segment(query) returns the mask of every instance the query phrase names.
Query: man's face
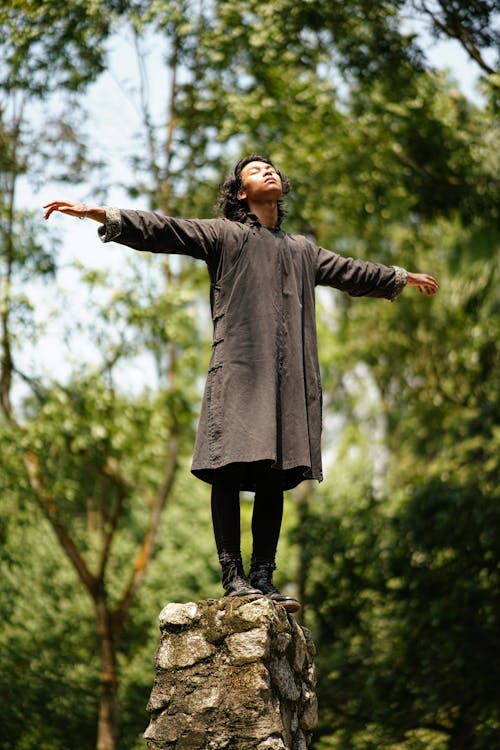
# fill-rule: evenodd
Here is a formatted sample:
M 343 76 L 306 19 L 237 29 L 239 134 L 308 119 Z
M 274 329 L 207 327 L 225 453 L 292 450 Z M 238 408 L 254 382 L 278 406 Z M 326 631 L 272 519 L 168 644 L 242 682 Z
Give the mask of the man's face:
M 241 175 L 242 187 L 237 195 L 240 200 L 246 200 L 250 202 L 273 201 L 279 200 L 282 196 L 283 192 L 281 179 L 273 166 L 261 161 L 251 161 L 242 170 Z

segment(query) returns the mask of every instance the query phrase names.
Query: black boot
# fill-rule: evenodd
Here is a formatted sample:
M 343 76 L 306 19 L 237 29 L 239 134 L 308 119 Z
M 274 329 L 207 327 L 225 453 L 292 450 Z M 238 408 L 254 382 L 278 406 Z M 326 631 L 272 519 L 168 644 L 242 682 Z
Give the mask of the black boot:
M 224 590 L 226 596 L 261 596 L 261 591 L 252 587 L 244 573 L 241 556 L 233 558 L 225 558 L 221 559 L 222 573 L 222 583 Z
M 258 560 L 253 558 L 249 575 L 249 583 L 277 604 L 282 605 L 287 612 L 294 613 L 300 610 L 300 603 L 293 597 L 281 594 L 272 583 L 273 572 L 276 567 L 274 561 L 268 561 Z

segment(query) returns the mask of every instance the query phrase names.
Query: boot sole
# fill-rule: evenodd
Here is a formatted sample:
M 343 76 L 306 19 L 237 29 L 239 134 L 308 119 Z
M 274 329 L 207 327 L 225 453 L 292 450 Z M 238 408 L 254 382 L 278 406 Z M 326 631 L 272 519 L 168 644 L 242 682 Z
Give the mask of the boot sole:
M 252 592 L 248 591 L 249 592 L 236 592 L 226 593 L 222 596 L 230 598 L 241 597 L 250 597 L 261 598 L 264 596 L 263 595 L 260 591 L 256 591 Z
M 287 612 L 291 614 L 296 613 L 301 610 L 301 606 L 299 602 L 295 600 L 283 601 L 272 600 L 275 604 L 283 607 Z

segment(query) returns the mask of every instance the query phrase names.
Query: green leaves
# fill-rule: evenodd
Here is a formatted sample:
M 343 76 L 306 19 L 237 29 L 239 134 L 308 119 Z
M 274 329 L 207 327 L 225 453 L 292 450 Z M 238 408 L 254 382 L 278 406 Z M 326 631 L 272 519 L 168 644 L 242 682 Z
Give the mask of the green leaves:
M 44 97 L 58 88 L 76 90 L 91 81 L 103 68 L 104 41 L 108 34 L 115 3 L 88 2 L 55 2 L 23 0 L 14 0 L 0 10 L 0 46 L 3 52 L 3 62 L 0 86 L 9 90 L 25 91 L 34 96 Z

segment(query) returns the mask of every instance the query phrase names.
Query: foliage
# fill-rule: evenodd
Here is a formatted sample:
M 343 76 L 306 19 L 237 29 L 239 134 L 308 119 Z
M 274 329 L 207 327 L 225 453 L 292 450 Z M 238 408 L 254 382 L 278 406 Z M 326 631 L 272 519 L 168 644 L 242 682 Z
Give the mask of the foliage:
M 350 425 L 336 451 L 337 467 L 330 468 L 335 481 L 322 492 L 326 508 L 315 506 L 306 520 L 311 531 L 306 540 L 309 575 L 309 608 L 319 644 L 320 694 L 324 707 L 317 747 L 388 748 L 488 748 L 499 725 L 498 696 L 493 683 L 498 676 L 485 666 L 496 649 L 499 612 L 497 604 L 499 435 L 498 428 L 498 238 L 487 217 L 477 217 L 471 228 L 454 219 L 397 228 L 397 237 L 404 261 L 405 246 L 413 265 L 432 267 L 443 285 L 439 296 L 429 304 L 409 296 L 378 310 L 374 328 L 372 302 L 366 299 L 335 306 L 336 344 L 326 349 L 324 363 L 327 400 L 344 409 Z M 350 465 L 353 455 L 364 466 L 385 464 L 385 481 Z M 322 312 L 322 328 L 333 313 L 327 305 Z M 371 397 L 367 412 L 365 392 L 368 386 Z
M 95 748 L 95 718 L 98 708 L 100 670 L 98 640 L 90 599 L 80 586 L 62 551 L 54 542 L 50 525 L 35 515 L 27 492 L 21 500 L 14 496 L 14 481 L 9 493 L 3 497 L 1 522 L 2 546 L 0 565 L 2 580 L 0 603 L 4 619 L 0 639 L 0 682 L 2 733 L 1 749 L 45 747 L 55 750 Z M 215 569 L 206 492 L 184 471 L 184 478 L 179 482 L 170 511 L 160 529 L 158 550 L 130 612 L 120 644 L 120 697 L 121 715 L 120 746 L 139 749 L 145 745 L 142 735 L 148 720 L 146 706 L 154 676 L 152 658 L 158 643 L 157 614 L 167 602 L 219 594 L 219 575 Z M 116 558 L 128 570 L 131 545 L 125 537 L 117 543 Z M 134 507 L 129 512 L 130 534 L 136 529 L 132 519 L 140 519 L 140 507 Z M 190 541 L 193 533 L 199 542 L 194 566 Z M 120 583 L 122 576 L 120 570 L 114 570 L 110 587 Z
M 16 363 L 18 349 L 16 337 L 22 338 L 23 325 L 32 310 L 24 295 L 17 288 L 28 276 L 34 285 L 55 272 L 54 252 L 56 243 L 52 243 L 51 252 L 47 252 L 47 241 L 38 225 L 35 233 L 33 214 L 19 208 L 16 201 L 21 182 L 26 178 L 34 188 L 51 177 L 68 180 L 95 165 L 86 159 L 86 151 L 79 133 L 83 117 L 76 105 L 75 94 L 96 77 L 103 68 L 104 42 L 108 35 L 111 16 L 104 10 L 110 4 L 90 3 L 32 2 L 28 0 L 18 0 L 0 7 L 0 339 L 2 352 L 0 374 L 0 403 L 4 414 L 9 420 L 14 418 L 10 395 L 15 382 L 19 379 Z M 20 309 L 22 313 L 21 321 L 16 314 Z
M 3 541 L 0 562 L 2 579 L 1 604 L 4 620 L 1 635 L 1 674 L 0 693 L 2 697 L 2 748 L 32 748 L 36 746 L 58 750 L 72 745 L 71 737 L 78 739 L 79 746 L 92 748 L 94 739 L 93 718 L 97 707 L 99 670 L 96 658 L 96 638 L 87 602 L 79 593 L 74 574 L 68 567 L 61 551 L 54 545 L 51 528 L 44 522 L 33 523 L 33 511 L 29 506 L 20 510 L 12 494 L 3 497 L 1 524 Z
M 10 91 L 27 91 L 32 95 L 43 97 L 58 88 L 76 90 L 93 80 L 98 73 L 103 70 L 104 43 L 109 35 L 113 13 L 124 8 L 123 2 L 82 2 L 78 0 L 71 2 L 49 2 L 45 0 L 14 0 L 1 8 L 0 15 L 0 45 L 4 53 L 2 57 L 0 88 Z
M 320 652 L 318 659 L 322 707 L 318 747 L 413 747 L 417 735 L 426 731 L 439 748 L 488 748 L 499 725 L 497 675 L 489 660 L 498 647 L 498 497 L 485 497 L 474 487 L 462 487 L 432 478 L 390 511 L 370 495 L 370 485 L 336 483 L 336 491 L 328 490 L 322 499 L 326 507 L 314 507 L 308 520 L 310 531 L 310 594 Z

